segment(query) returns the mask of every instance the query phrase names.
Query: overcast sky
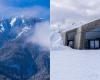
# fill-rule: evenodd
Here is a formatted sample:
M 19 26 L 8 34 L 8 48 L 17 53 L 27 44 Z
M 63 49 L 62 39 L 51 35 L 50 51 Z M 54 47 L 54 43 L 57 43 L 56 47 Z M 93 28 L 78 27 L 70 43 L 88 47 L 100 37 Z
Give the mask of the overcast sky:
M 100 0 L 51 0 L 51 23 L 66 23 L 66 25 L 73 23 L 79 24 L 83 24 L 89 22 L 100 18 Z
M 50 0 L 0 0 L 0 17 L 4 17 L 15 16 L 21 16 L 19 15 L 28 16 L 32 16 L 35 17 L 33 16 L 38 17 L 49 17 L 50 2 Z

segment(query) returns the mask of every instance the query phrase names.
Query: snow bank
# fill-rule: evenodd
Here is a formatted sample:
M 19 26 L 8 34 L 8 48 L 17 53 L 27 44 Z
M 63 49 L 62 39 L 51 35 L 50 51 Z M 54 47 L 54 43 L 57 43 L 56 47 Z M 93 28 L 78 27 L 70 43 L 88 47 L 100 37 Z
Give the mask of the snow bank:
M 100 80 L 100 50 L 75 50 L 67 48 L 66 49 L 58 50 L 52 50 L 51 53 L 51 80 Z
M 59 49 L 63 48 L 63 43 L 61 35 L 59 32 L 59 30 L 51 30 L 50 39 L 51 37 L 51 49 Z

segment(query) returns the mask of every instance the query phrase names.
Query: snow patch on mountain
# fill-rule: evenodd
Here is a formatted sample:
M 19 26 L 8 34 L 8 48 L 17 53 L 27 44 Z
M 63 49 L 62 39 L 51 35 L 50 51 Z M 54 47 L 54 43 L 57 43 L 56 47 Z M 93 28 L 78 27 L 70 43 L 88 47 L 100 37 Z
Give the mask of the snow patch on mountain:
M 2 23 L 0 25 L 0 32 L 4 32 L 5 30 Z
M 25 21 L 26 20 L 22 19 L 22 23 L 25 23 Z
M 16 21 L 17 20 L 16 16 L 15 18 L 12 18 L 11 23 L 10 21 L 11 27 L 12 27 Z
M 31 29 L 28 27 L 24 27 L 20 33 L 19 32 L 16 38 L 16 39 L 20 37 L 23 33 L 27 32 L 29 32 L 27 31 Z

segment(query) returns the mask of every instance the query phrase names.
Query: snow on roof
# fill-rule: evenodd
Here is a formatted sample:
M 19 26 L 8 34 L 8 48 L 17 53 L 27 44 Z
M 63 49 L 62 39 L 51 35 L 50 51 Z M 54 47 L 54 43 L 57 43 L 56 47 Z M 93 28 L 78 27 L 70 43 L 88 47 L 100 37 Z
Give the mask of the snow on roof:
M 84 23 L 76 23 L 78 24 L 74 23 L 70 24 L 68 26 L 68 24 L 64 26 L 66 27 L 63 31 L 62 29 L 62 33 L 69 31 L 75 30 L 76 28 L 83 27 L 87 26 L 89 27 L 93 26 L 94 25 L 99 23 L 100 21 L 100 19 L 95 20 L 87 23 L 82 24 Z M 87 25 L 92 25 L 90 26 Z

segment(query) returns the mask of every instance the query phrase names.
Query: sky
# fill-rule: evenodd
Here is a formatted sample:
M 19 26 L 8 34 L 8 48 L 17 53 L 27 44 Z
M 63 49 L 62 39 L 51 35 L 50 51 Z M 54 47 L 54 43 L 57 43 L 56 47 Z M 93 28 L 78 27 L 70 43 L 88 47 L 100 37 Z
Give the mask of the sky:
M 49 12 L 50 8 L 50 0 L 0 0 L 0 17 L 4 17 L 15 16 L 29 16 L 42 17 L 49 18 L 49 17 L 50 13 L 49 15 L 50 11 Z
M 80 27 L 80 25 L 82 25 L 86 23 L 90 22 L 97 19 L 100 19 L 100 0 L 51 0 L 51 5 L 50 3 L 51 9 L 51 14 L 50 12 L 51 16 L 51 23 L 54 25 L 58 24 L 62 24 L 66 25 L 66 28 L 70 28 L 70 26 L 73 27 L 78 26 L 76 27 Z M 71 24 L 76 24 L 78 25 L 71 26 Z

